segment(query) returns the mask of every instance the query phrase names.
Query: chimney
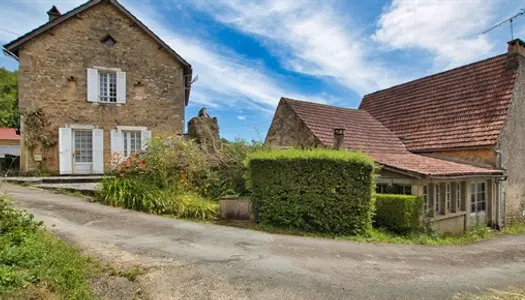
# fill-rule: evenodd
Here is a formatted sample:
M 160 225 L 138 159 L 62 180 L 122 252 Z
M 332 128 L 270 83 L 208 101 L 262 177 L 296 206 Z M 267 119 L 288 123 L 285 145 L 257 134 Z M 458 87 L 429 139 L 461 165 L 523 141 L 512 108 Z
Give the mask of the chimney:
M 514 70 L 518 68 L 520 61 L 519 57 L 521 56 L 525 56 L 525 42 L 524 42 L 520 39 L 515 39 L 513 40 L 508 42 L 507 60 L 505 66 L 507 71 L 508 70 Z
M 334 139 L 334 149 L 339 150 L 342 146 L 344 142 L 345 130 L 344 128 L 335 128 L 333 129 Z
M 54 4 L 51 9 L 47 12 L 49 19 L 50 22 L 61 16 L 61 14 L 60 12 Z

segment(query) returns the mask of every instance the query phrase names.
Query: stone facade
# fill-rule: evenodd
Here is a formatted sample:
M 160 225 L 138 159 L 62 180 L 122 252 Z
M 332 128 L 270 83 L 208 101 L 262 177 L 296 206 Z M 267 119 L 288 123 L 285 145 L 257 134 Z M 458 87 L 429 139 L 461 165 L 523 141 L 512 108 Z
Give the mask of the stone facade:
M 461 162 L 469 162 L 476 165 L 496 167 L 497 162 L 496 159 L 496 151 L 492 148 L 484 148 L 482 149 L 468 149 L 445 151 L 439 151 L 424 153 L 420 153 L 420 154 L 432 157 L 451 160 Z
M 321 146 L 322 144 L 304 123 L 286 103 L 285 103 L 278 106 L 269 130 L 266 137 L 265 143 L 282 147 L 295 147 L 299 146 L 304 147 L 314 147 Z
M 502 195 L 504 203 L 503 209 L 507 222 L 514 218 L 523 218 L 525 210 L 525 138 L 522 136 L 525 128 L 525 57 L 518 53 L 513 59 L 519 60 L 517 64 L 511 64 L 515 67 L 519 68 L 515 84 L 507 122 L 499 137 L 497 147 L 501 153 L 501 157 L 502 167 L 507 170 L 507 180 L 502 182 Z
M 143 126 L 152 131 L 153 136 L 163 134 L 182 134 L 184 127 L 185 92 L 183 65 L 144 30 L 111 3 L 103 1 L 98 4 L 69 19 L 23 44 L 18 53 L 20 77 L 19 86 L 19 105 L 22 112 L 29 108 L 41 107 L 52 123 L 52 131 L 58 133 L 58 128 L 74 124 L 93 125 L 97 128 L 104 130 L 104 160 L 105 170 L 109 170 L 111 157 L 110 142 L 110 130 L 117 126 Z M 95 67 L 117 68 L 126 73 L 126 96 L 127 100 L 125 104 L 93 103 L 87 101 L 87 69 Z M 26 151 L 22 151 L 21 166 L 23 171 L 34 169 L 37 165 Z M 58 171 L 58 146 L 49 152 L 48 167 L 53 171 Z M 109 46 L 100 41 L 109 34 L 116 40 L 116 44 Z M 21 133 L 23 141 L 25 128 L 22 121 Z

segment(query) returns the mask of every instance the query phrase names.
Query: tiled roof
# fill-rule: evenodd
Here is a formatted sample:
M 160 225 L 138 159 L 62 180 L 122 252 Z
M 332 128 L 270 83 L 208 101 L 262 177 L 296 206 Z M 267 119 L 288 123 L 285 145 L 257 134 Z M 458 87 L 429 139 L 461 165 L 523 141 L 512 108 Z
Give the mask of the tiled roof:
M 363 110 L 349 109 L 308 102 L 282 98 L 280 105 L 289 105 L 292 109 L 319 140 L 323 144 L 329 147 L 333 146 L 334 137 L 333 128 L 345 128 L 345 134 L 343 148 L 366 152 L 378 163 L 385 166 L 426 176 L 450 176 L 473 175 L 491 175 L 504 174 L 501 170 L 488 169 L 427 157 L 409 152 L 398 138 L 367 112 Z
M 0 140 L 20 140 L 20 136 L 16 134 L 16 130 L 12 128 L 0 128 Z
M 288 104 L 296 113 L 319 140 L 326 145 L 333 145 L 334 137 L 333 128 L 345 128 L 345 135 L 343 147 L 366 152 L 379 152 L 402 153 L 406 151 L 404 146 L 399 139 L 368 113 L 363 110 L 349 109 L 314 103 L 283 98 L 281 100 Z
M 505 122 L 513 91 L 517 71 L 513 69 L 506 69 L 507 55 L 500 55 L 495 57 L 426 77 L 367 95 L 363 99 L 360 108 L 366 110 L 386 127 L 402 139 L 407 148 L 412 151 L 417 151 L 469 147 L 475 147 L 495 145 Z

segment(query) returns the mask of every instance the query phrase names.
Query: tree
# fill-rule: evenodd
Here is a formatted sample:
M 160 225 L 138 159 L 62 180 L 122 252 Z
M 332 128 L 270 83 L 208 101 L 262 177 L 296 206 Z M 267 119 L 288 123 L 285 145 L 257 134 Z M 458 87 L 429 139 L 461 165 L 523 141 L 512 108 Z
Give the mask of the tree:
M 19 117 L 17 96 L 18 94 L 18 72 L 16 71 L 13 72 L 5 69 L 6 68 L 0 68 L 0 127 L 6 127 L 17 128 L 19 125 Z

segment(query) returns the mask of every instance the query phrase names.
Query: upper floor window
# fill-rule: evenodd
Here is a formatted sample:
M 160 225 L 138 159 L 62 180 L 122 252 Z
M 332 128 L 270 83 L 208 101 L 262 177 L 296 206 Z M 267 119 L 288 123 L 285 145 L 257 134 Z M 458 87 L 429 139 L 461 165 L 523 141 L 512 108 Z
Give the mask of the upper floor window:
M 117 103 L 117 77 L 115 72 L 108 72 L 98 71 L 99 83 L 99 102 L 110 102 Z
M 104 68 L 99 67 L 87 70 L 87 97 L 89 102 L 112 103 L 122 104 L 126 103 L 126 73 L 116 69 Z

